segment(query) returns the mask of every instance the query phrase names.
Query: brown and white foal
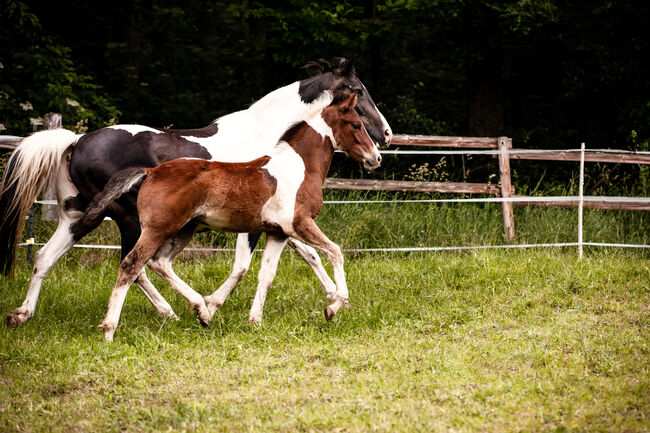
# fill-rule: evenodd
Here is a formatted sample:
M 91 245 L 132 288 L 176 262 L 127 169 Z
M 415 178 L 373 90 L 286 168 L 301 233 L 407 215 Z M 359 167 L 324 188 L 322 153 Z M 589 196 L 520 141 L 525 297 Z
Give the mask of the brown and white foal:
M 176 276 L 171 267 L 171 261 L 185 246 L 197 228 L 202 227 L 235 232 L 267 232 L 267 241 L 259 274 L 258 288 L 250 314 L 250 321 L 260 322 L 266 293 L 275 275 L 279 256 L 289 237 L 295 238 L 324 252 L 333 265 L 336 288 L 326 293 L 329 304 L 324 311 L 328 321 L 349 300 L 343 265 L 343 258 L 340 248 L 323 234 L 314 222 L 323 204 L 322 187 L 336 148 L 343 151 L 370 170 L 379 166 L 381 158 L 355 110 L 356 94 L 339 103 L 331 105 L 314 117 L 287 130 L 270 155 L 244 163 L 227 163 L 197 159 L 180 159 L 167 162 L 155 168 L 128 169 L 115 176 L 88 209 L 87 215 L 97 212 L 143 179 L 137 201 L 142 233 L 135 247 L 121 262 L 117 281 L 110 298 L 107 314 L 101 325 L 107 342 L 112 340 L 128 289 L 147 263 L 189 301 L 204 325 L 209 324 L 210 314 L 205 303 L 218 302 L 209 297 L 205 299 Z

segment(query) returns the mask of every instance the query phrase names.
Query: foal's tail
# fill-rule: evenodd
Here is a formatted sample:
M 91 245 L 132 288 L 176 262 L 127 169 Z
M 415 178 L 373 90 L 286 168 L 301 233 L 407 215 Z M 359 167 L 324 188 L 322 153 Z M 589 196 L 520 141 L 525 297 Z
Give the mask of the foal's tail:
M 76 144 L 80 136 L 71 131 L 64 129 L 56 129 L 38 132 L 24 139 L 13 152 L 7 164 L 0 186 L 0 272 L 8 276 L 12 273 L 15 262 L 17 241 L 21 235 L 27 213 L 35 200 L 48 184 L 48 179 L 55 175 L 61 167 L 67 150 Z
M 148 168 L 131 167 L 120 171 L 110 178 L 102 191 L 95 195 L 93 199 L 87 207 L 84 216 L 72 225 L 70 229 L 75 239 L 79 238 L 89 231 L 85 227 L 95 228 L 103 220 L 106 210 L 111 203 L 140 184 L 148 174 Z

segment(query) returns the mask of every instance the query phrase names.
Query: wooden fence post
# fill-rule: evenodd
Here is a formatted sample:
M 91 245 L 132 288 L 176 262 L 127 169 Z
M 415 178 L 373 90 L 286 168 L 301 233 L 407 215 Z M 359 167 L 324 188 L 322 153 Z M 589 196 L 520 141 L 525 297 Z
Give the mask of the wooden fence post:
M 509 158 L 508 150 L 512 148 L 512 140 L 507 137 L 498 137 L 498 149 L 503 152 L 499 154 L 499 164 L 501 193 L 501 197 L 508 198 L 512 196 L 513 190 L 511 182 Z M 502 208 L 505 233 L 509 241 L 513 241 L 515 234 L 514 223 L 513 202 L 502 202 Z
M 48 130 L 62 128 L 62 115 L 59 113 L 48 113 L 44 116 L 43 125 L 43 129 Z M 58 216 L 57 205 L 51 205 L 47 204 L 42 207 L 41 219 L 45 221 L 58 221 Z M 52 177 L 49 184 L 42 197 L 45 200 L 56 200 L 54 186 L 55 183 Z

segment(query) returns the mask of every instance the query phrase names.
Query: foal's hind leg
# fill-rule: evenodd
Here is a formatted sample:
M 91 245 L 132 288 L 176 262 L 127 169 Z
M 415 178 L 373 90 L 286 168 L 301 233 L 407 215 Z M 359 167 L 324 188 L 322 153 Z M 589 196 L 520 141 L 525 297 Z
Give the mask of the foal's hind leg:
M 108 309 L 105 317 L 102 323 L 98 327 L 104 329 L 104 336 L 106 341 L 112 341 L 114 333 L 118 323 L 120 315 L 129 287 L 136 279 L 143 269 L 147 262 L 164 242 L 165 239 L 143 233 L 138 242 L 134 247 L 121 262 L 116 283 L 109 300 Z
M 162 296 L 148 278 L 143 267 L 135 282 L 155 308 L 158 314 L 162 317 L 178 320 L 178 318 L 170 305 Z M 129 253 L 138 240 L 140 233 L 140 227 L 137 212 L 127 216 L 122 216 L 115 221 L 121 234 L 121 248 L 122 260 Z
M 245 275 L 249 268 L 254 250 L 262 233 L 240 233 L 237 238 L 235 260 L 231 273 L 225 282 L 214 293 L 204 298 L 211 318 L 217 309 L 221 307 L 235 286 Z
M 208 327 L 211 320 L 211 316 L 208 311 L 203 297 L 176 275 L 172 267 L 172 262 L 176 255 L 181 252 L 191 239 L 194 231 L 192 227 L 186 227 L 179 232 L 175 237 L 166 241 L 159 249 L 147 265 L 164 279 L 180 294 L 187 299 L 190 304 L 192 310 L 196 310 L 200 323 L 204 326 Z

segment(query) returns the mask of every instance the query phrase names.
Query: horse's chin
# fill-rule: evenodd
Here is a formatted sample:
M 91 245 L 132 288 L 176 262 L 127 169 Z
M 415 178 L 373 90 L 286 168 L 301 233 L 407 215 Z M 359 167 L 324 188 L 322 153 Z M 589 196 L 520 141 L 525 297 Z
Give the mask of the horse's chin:
M 372 165 L 366 162 L 364 162 L 363 167 L 368 171 L 374 171 L 375 169 L 379 168 L 381 164 L 379 163 Z

